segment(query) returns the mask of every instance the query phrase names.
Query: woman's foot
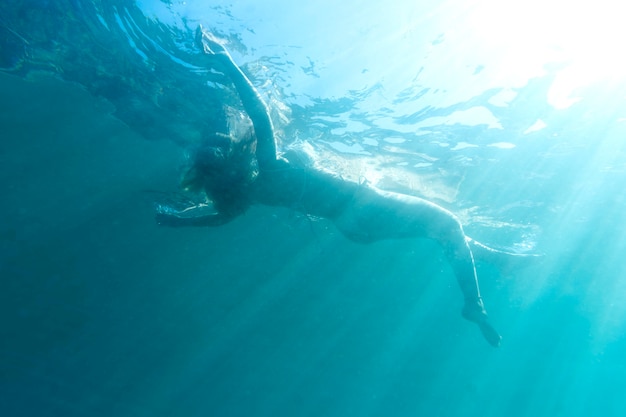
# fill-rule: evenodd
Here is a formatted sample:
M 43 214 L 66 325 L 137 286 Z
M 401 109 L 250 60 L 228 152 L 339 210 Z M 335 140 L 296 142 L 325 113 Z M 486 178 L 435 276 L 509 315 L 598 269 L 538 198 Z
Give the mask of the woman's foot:
M 484 322 L 478 323 L 480 329 L 482 333 L 484 338 L 494 347 L 499 347 L 502 339 L 498 332 L 485 320 Z
M 466 302 L 466 303 L 462 311 L 462 316 L 466 319 L 475 323 L 479 326 L 484 338 L 494 347 L 500 347 L 501 337 L 497 331 L 488 323 L 487 315 L 481 298 L 480 298 L 473 302 Z

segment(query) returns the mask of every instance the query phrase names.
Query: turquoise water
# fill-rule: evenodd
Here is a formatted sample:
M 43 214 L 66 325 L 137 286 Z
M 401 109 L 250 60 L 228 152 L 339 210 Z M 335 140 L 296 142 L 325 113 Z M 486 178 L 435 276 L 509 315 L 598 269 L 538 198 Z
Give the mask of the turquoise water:
M 624 282 L 626 150 L 626 72 L 619 52 L 623 29 L 609 3 L 566 7 L 557 1 L 516 5 L 487 1 L 431 2 L 422 6 L 396 0 L 379 5 L 323 1 L 306 5 L 279 0 L 264 3 L 107 1 L 4 1 L 0 7 L 0 182 L 3 192 L 0 222 L 0 415 L 7 416 L 622 416 L 626 408 L 622 392 L 626 382 Z M 177 189 L 187 151 L 206 130 L 225 125 L 224 106 L 240 106 L 231 89 L 220 87 L 220 74 L 197 70 L 192 33 L 200 23 L 228 41 L 228 47 L 268 101 L 281 138 L 280 148 L 311 148 L 326 168 L 394 190 L 426 197 L 459 214 L 469 236 L 497 248 L 544 255 L 503 269 L 478 258 L 482 292 L 493 323 L 503 335 L 502 347 L 493 350 L 459 313 L 463 303 L 448 265 L 435 243 L 422 240 L 357 245 L 346 240 L 324 219 L 309 219 L 287 208 L 254 207 L 234 222 L 215 229 L 166 229 L 154 224 L 153 202 Z

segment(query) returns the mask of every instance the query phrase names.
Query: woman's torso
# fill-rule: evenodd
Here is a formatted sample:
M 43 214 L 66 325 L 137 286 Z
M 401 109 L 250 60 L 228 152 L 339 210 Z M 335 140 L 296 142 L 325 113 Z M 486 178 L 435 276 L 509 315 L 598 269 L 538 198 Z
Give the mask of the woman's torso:
M 284 159 L 279 159 L 269 167 L 262 169 L 257 177 L 253 186 L 253 202 L 267 205 L 287 207 L 308 214 L 333 219 L 337 218 L 352 200 L 360 184 L 348 181 L 329 173 L 309 167 L 296 165 Z

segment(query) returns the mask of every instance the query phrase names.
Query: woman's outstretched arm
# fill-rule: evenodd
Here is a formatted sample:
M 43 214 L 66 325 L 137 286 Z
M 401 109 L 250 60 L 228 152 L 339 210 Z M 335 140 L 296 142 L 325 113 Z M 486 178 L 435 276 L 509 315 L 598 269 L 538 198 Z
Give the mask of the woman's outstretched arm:
M 259 166 L 261 170 L 276 160 L 276 148 L 273 125 L 266 105 L 256 89 L 249 79 L 235 63 L 226 49 L 209 33 L 203 30 L 201 26 L 197 28 L 196 37 L 196 41 L 206 54 L 212 55 L 219 59 L 227 76 L 229 76 L 235 87 L 246 111 L 253 123 L 257 142 L 256 154 Z

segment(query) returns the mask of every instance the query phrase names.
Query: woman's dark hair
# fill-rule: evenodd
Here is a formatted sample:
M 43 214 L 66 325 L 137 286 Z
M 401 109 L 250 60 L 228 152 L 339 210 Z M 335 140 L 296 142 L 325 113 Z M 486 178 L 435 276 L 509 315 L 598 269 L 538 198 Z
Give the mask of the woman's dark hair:
M 252 127 L 240 132 L 238 137 L 220 133 L 216 133 L 204 139 L 200 145 L 192 152 L 190 168 L 184 176 L 181 184 L 187 191 L 205 192 L 212 201 L 216 209 L 223 214 L 237 215 L 245 211 L 249 205 L 249 187 L 254 181 L 258 173 L 256 157 L 256 142 Z

